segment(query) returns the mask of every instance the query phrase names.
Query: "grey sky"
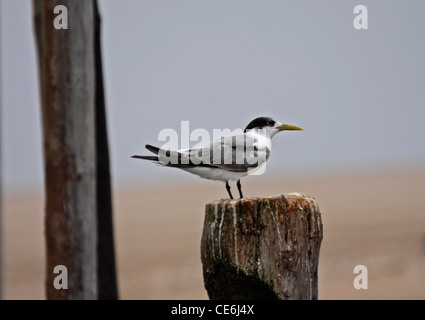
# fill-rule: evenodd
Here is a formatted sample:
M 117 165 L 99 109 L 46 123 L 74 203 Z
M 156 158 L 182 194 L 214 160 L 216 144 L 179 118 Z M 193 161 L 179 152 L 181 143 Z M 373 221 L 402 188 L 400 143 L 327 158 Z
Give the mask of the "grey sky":
M 110 145 L 114 183 L 137 182 L 145 185 L 157 174 L 161 180 L 174 179 L 197 180 L 175 170 L 162 168 L 129 158 L 133 154 L 145 154 L 144 143 L 158 144 L 157 137 L 160 130 L 166 128 L 179 129 L 181 120 L 190 120 L 191 129 L 202 127 L 212 132 L 214 128 L 242 128 L 256 116 L 272 116 L 283 122 L 301 126 L 306 131 L 283 133 L 275 136 L 267 177 L 275 177 L 292 171 L 339 167 L 350 169 L 362 166 L 391 163 L 402 165 L 425 160 L 425 38 L 423 34 L 425 27 L 425 1 L 283 1 L 235 0 L 125 1 L 99 0 L 103 21 L 103 48 Z M 32 30 L 31 0 L 1 0 L 2 133 L 3 179 L 6 189 L 42 187 L 42 150 L 35 48 Z M 367 5 L 369 15 L 369 30 L 355 30 L 353 26 L 353 8 L 359 4 Z

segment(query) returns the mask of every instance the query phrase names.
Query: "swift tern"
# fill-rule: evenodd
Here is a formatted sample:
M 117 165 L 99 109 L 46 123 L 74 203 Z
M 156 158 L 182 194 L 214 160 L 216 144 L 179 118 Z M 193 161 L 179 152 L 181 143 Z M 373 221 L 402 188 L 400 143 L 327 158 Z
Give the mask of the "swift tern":
M 243 198 L 241 187 L 240 179 L 248 174 L 258 172 L 261 168 L 265 169 L 265 164 L 268 159 L 271 148 L 271 138 L 277 133 L 284 130 L 304 130 L 296 126 L 285 124 L 268 117 L 260 117 L 253 120 L 248 124 L 243 133 L 218 139 L 203 147 L 173 151 L 163 149 L 149 145 L 144 146 L 156 156 L 133 155 L 132 158 L 149 160 L 161 165 L 165 166 L 178 168 L 199 176 L 206 179 L 222 181 L 226 183 L 226 189 L 231 199 L 233 198 L 230 188 L 229 181 L 237 181 L 237 185 L 240 197 Z

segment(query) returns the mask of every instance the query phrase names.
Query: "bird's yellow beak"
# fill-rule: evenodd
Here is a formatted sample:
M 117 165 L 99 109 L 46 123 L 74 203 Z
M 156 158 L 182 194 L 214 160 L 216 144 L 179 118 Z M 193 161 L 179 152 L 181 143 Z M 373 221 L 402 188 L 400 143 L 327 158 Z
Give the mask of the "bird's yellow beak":
M 279 131 L 286 130 L 303 130 L 302 128 L 295 126 L 286 124 L 282 124 L 282 125 L 276 127 Z

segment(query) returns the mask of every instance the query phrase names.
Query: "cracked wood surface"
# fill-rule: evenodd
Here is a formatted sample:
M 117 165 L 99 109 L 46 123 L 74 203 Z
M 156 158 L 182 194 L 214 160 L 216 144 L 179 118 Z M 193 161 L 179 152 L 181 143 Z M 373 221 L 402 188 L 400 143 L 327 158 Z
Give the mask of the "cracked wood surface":
M 204 284 L 210 299 L 318 299 L 318 281 L 317 276 L 320 246 L 323 235 L 321 216 L 316 200 L 305 194 L 289 193 L 283 195 L 271 197 L 233 200 L 226 199 L 207 203 L 201 245 L 201 258 L 203 266 Z

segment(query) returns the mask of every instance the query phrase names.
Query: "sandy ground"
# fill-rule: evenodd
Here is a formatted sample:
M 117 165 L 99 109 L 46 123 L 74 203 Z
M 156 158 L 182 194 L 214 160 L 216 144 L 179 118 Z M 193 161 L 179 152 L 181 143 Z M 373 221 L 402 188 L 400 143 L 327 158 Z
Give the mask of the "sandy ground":
M 244 193 L 249 196 L 275 195 L 288 192 L 305 192 L 316 198 L 319 204 L 324 226 L 324 238 L 322 243 L 319 267 L 319 299 L 425 299 L 425 168 L 382 173 L 342 174 L 326 177 L 292 179 L 284 182 L 268 181 L 253 177 L 244 181 Z M 159 187 L 118 190 L 114 195 L 116 242 L 120 298 L 125 299 L 208 299 L 203 283 L 200 256 L 200 245 L 205 203 L 226 196 L 224 186 L 219 183 L 203 181 L 194 177 L 194 183 L 178 187 L 175 183 L 167 187 Z M 40 193 L 9 196 L 4 199 L 3 237 L 4 253 L 4 299 L 44 299 L 44 268 L 43 199 Z M 354 267 L 361 264 L 368 268 L 368 290 L 357 290 L 353 288 Z

